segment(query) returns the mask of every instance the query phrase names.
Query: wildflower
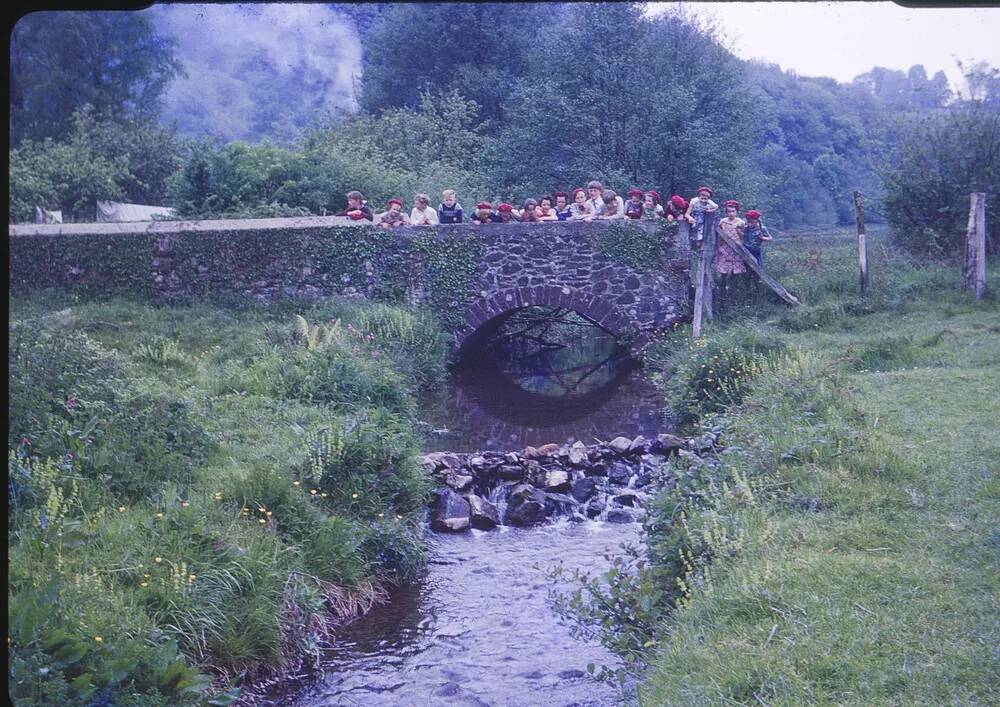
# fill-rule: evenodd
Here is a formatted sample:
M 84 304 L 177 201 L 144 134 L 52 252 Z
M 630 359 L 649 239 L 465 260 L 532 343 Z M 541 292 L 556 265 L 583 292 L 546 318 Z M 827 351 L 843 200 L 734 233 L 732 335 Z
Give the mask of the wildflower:
M 381 518 L 383 518 L 384 517 L 384 513 L 378 513 L 378 517 Z
M 222 500 L 222 493 L 220 492 L 215 492 L 213 495 L 214 500 Z
M 125 506 L 119 506 L 117 510 L 120 512 L 125 512 L 126 508 Z
M 396 516 L 397 521 L 398 520 L 402 520 L 402 516 L 398 514 Z
M 164 517 L 164 513 L 162 512 L 157 512 L 155 515 L 157 519 L 161 519 Z
M 321 492 L 321 496 L 325 498 L 326 497 L 328 497 L 328 493 L 327 492 L 323 492 L 322 494 Z
M 162 562 L 162 558 L 159 556 L 155 556 L 154 558 L 154 562 L 156 563 L 160 563 Z
M 259 524 L 266 524 L 267 520 L 265 518 L 261 518 L 257 520 Z
M 29 439 L 27 436 L 23 436 L 21 440 L 21 445 L 24 446 L 30 446 L 31 444 Z
M 356 493 L 352 493 L 352 499 L 356 499 L 358 498 L 358 494 Z
M 148 581 L 144 581 L 140 583 L 141 588 L 142 587 L 147 587 L 149 583 Z
M 194 574 L 189 574 L 188 578 L 189 582 L 194 582 L 196 579 L 196 575 Z
M 310 492 L 311 495 L 316 495 L 318 492 L 319 491 L 315 489 L 311 489 Z
M 149 578 L 151 575 L 148 573 L 144 573 L 143 576 L 145 578 Z
M 76 407 L 77 403 L 77 398 L 76 400 L 75 394 L 70 394 L 65 404 L 68 411 L 72 411 Z
M 103 638 L 102 637 L 98 635 L 99 636 L 94 636 L 95 643 L 96 642 L 103 642 Z
M 295 480 L 292 482 L 293 486 L 298 486 L 300 485 L 300 481 L 296 480 Z
M 266 516 L 270 517 L 271 515 L 272 517 L 272 511 L 268 510 L 267 512 L 266 510 Z

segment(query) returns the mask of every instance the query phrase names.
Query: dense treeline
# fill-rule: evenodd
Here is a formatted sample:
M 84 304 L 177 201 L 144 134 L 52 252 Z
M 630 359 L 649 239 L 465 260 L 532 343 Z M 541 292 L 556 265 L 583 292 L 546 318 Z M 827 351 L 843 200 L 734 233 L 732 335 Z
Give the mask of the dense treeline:
M 517 200 L 579 185 L 594 177 L 620 191 L 633 185 L 686 196 L 702 182 L 765 212 L 771 226 L 792 228 L 852 223 L 851 192 L 858 188 L 870 198 L 869 220 L 887 219 L 903 240 L 949 248 L 959 241 L 964 190 L 996 187 L 997 153 L 989 149 L 1000 93 L 997 72 L 982 65 L 965 70 L 974 96 L 963 99 L 952 93 L 942 72 L 930 77 L 919 64 L 906 73 L 877 67 L 846 85 L 827 78 L 803 78 L 774 66 L 738 60 L 719 43 L 712 30 L 679 9 L 650 17 L 636 4 L 390 4 L 345 8 L 364 42 L 358 114 L 320 115 L 291 139 L 284 128 L 251 143 L 183 139 L 156 122 L 156 109 L 167 81 L 181 69 L 170 44 L 150 23 L 134 23 L 90 65 L 133 66 L 133 71 L 104 72 L 96 87 L 75 73 L 66 55 L 30 39 L 78 31 L 79 13 L 35 13 L 19 22 L 12 46 L 11 221 L 30 220 L 34 205 L 62 209 L 72 219 L 85 220 L 97 197 L 170 204 L 185 216 L 243 216 L 330 212 L 343 207 L 346 190 L 360 187 L 377 210 L 392 195 L 409 201 L 415 193 L 457 188 L 460 200 Z M 929 130 L 935 133 L 935 155 L 917 155 Z M 47 65 L 53 77 L 41 83 L 26 66 Z M 927 194 L 920 209 L 899 207 L 918 192 Z M 970 173 L 964 166 L 971 145 L 982 147 Z M 941 187 L 925 191 L 929 167 Z

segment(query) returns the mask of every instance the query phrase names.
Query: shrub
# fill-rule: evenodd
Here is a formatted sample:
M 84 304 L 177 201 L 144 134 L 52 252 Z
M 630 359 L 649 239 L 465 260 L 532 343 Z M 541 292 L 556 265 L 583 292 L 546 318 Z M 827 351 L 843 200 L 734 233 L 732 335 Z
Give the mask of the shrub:
M 422 511 L 429 487 L 428 478 L 420 469 L 416 459 L 418 447 L 406 424 L 386 409 L 378 409 L 349 417 L 334 419 L 329 426 L 309 434 L 306 441 L 309 458 L 308 467 L 301 472 L 301 482 L 328 494 L 329 504 L 358 518 L 375 519 L 386 513 L 405 516 Z
M 665 391 L 673 407 L 683 421 L 693 421 L 708 413 L 719 412 L 742 401 L 750 386 L 750 380 L 786 353 L 786 346 L 778 339 L 762 335 L 750 329 L 738 328 L 692 342 L 684 335 L 686 328 L 677 328 L 672 336 L 664 340 L 654 349 L 653 359 L 660 367 L 653 377 Z

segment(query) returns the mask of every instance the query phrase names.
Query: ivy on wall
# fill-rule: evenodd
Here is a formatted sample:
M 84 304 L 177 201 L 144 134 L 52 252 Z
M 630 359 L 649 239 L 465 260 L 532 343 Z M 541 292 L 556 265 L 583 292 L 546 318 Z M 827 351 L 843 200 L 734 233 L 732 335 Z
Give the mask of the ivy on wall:
M 470 286 L 476 273 L 477 263 L 483 252 L 484 246 L 480 239 L 468 234 L 443 234 L 432 231 L 410 238 L 410 245 L 423 271 L 423 280 L 426 290 L 426 301 L 444 324 L 456 324 L 463 314 L 461 305 L 468 299 Z
M 664 249 L 664 244 L 675 237 L 678 227 L 676 223 L 664 222 L 662 226 L 652 227 L 630 221 L 612 222 L 596 237 L 595 250 L 611 260 L 643 272 L 656 269 L 659 265 Z

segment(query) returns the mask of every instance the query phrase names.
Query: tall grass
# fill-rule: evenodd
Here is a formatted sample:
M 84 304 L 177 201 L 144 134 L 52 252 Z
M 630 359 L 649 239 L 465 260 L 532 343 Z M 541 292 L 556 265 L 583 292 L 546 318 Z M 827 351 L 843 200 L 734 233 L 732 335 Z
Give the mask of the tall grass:
M 423 315 L 336 301 L 311 305 L 231 308 L 202 302 L 160 308 L 123 299 L 92 303 L 50 294 L 12 301 L 10 374 L 9 481 L 10 620 L 18 625 L 10 640 L 11 690 L 19 704 L 85 703 L 162 704 L 228 703 L 252 677 L 289 669 L 314 656 L 340 622 L 384 599 L 387 584 L 411 581 L 422 568 L 423 550 L 419 537 L 427 483 L 414 459 L 412 391 L 432 383 L 444 365 L 442 336 Z M 314 322 L 342 321 L 344 337 L 310 350 L 294 338 L 293 315 Z M 340 452 L 317 457 L 314 441 L 323 435 Z

